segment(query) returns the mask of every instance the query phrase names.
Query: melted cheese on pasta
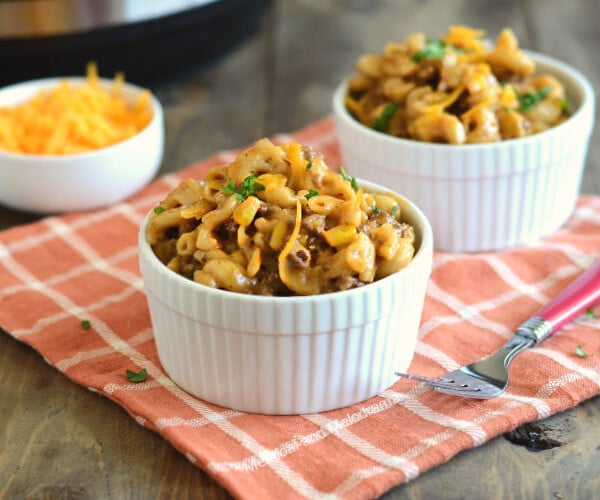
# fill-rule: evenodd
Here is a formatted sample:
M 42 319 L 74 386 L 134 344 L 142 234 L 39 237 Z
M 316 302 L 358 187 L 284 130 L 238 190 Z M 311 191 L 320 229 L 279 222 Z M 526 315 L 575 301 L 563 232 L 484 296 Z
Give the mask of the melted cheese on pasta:
M 361 286 L 400 270 L 413 259 L 415 239 L 414 229 L 402 219 L 402 199 L 391 193 L 367 192 L 344 172 L 338 173 L 328 167 L 321 156 L 308 147 L 293 143 L 277 146 L 264 138 L 239 155 L 231 164 L 212 167 L 202 181 L 186 179 L 166 196 L 150 215 L 146 234 L 147 240 L 160 260 L 172 270 L 205 285 L 235 292 L 268 295 L 309 295 L 333 292 Z

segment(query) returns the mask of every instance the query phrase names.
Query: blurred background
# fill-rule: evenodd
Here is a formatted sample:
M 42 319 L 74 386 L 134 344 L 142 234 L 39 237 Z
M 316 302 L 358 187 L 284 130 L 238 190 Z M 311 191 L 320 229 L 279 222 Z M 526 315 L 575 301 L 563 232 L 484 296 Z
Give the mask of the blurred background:
M 101 75 L 108 77 L 121 70 L 129 81 L 150 87 L 165 105 L 167 140 L 162 172 L 177 170 L 223 149 L 245 146 L 263 136 L 295 130 L 330 113 L 332 93 L 339 81 L 350 73 L 358 56 L 365 52 L 379 52 L 389 40 L 402 40 L 407 34 L 420 30 L 432 37 L 442 36 L 450 24 L 464 24 L 484 30 L 493 40 L 503 27 L 512 27 L 522 47 L 559 58 L 585 73 L 597 90 L 600 80 L 597 52 L 600 47 L 600 29 L 597 21 L 597 0 L 374 0 L 0 0 L 0 84 L 31 78 L 55 75 L 82 75 L 89 60 L 97 61 Z M 585 193 L 600 189 L 598 130 L 591 141 L 589 166 L 582 185 Z
M 83 75 L 87 61 L 96 60 L 101 76 L 109 77 L 122 70 L 128 80 L 150 88 L 165 106 L 166 144 L 161 173 L 178 170 L 222 150 L 243 147 L 262 137 L 296 130 L 331 113 L 332 91 L 353 69 L 356 59 L 365 52 L 379 52 L 388 41 L 401 39 L 419 30 L 435 38 L 445 33 L 450 24 L 462 24 L 485 30 L 494 39 L 503 27 L 512 27 L 522 47 L 556 57 L 585 73 L 598 93 L 600 86 L 598 0 L 67 0 L 0 0 L 0 77 L 2 85 L 25 79 L 64 74 Z M 171 497 L 174 491 L 190 498 L 228 498 L 227 493 L 157 434 L 145 429 L 115 404 L 70 382 L 25 346 L 4 335 L 0 337 L 0 354 L 20 361 L 16 378 L 24 390 L 10 401 L 0 401 L 0 408 L 19 424 L 10 428 L 10 447 L 0 465 L 0 486 L 8 476 L 24 495 L 35 477 L 38 484 L 85 486 L 85 494 L 68 498 L 144 498 Z M 594 498 L 577 479 L 597 469 L 597 448 L 581 445 L 597 426 L 600 404 L 596 398 L 545 422 L 567 444 L 551 454 L 533 454 L 509 444 L 501 437 L 461 455 L 412 482 L 394 489 L 386 498 L 439 498 L 442 491 L 445 498 L 548 498 L 561 491 L 564 497 Z M 596 125 L 591 142 L 582 193 L 600 193 L 600 134 Z M 35 220 L 38 216 L 0 209 L 0 227 Z M 48 450 L 52 450 L 52 466 L 48 466 Z M 472 479 L 474 467 L 480 472 L 477 480 Z
M 0 83 L 4 84 L 47 76 L 79 75 L 89 59 L 100 61 L 105 72 L 109 74 L 127 70 L 128 78 L 142 82 L 183 68 L 205 63 L 223 54 L 255 29 L 257 20 L 269 0 L 2 0 L 0 4 L 0 59 L 5 69 L 0 76 Z

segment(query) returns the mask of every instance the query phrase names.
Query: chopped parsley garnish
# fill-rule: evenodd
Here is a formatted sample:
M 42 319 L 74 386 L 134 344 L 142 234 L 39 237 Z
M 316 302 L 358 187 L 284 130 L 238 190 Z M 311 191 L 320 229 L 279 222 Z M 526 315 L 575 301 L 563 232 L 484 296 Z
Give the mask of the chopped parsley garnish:
M 154 208 L 153 210 L 155 214 L 159 214 L 165 211 L 166 209 L 160 205 L 155 207 Z
M 384 132 L 387 128 L 390 120 L 393 116 L 399 109 L 399 105 L 396 103 L 391 103 L 386 106 L 378 117 L 374 119 L 370 127 L 377 131 Z
M 88 320 L 83 320 L 82 319 L 81 324 L 82 329 L 87 330 L 91 328 L 91 322 Z
M 399 207 L 398 205 L 394 205 L 391 210 L 390 215 L 394 218 L 399 209 Z
M 126 372 L 127 379 L 131 382 L 139 383 L 145 381 L 148 375 L 146 370 L 145 368 L 138 372 L 135 372 L 127 369 Z
M 378 214 L 382 211 L 381 210 L 378 206 L 374 205 L 372 207 L 371 205 L 371 209 L 374 210 L 372 211 Z
M 550 86 L 547 86 L 535 92 L 530 92 L 523 94 L 518 95 L 519 107 L 519 111 L 526 112 L 530 110 L 537 104 L 541 101 L 550 93 L 552 89 Z
M 243 180 L 240 186 L 236 190 L 235 184 L 232 178 L 229 178 L 228 183 L 223 185 L 224 192 L 231 194 L 235 194 L 240 201 L 244 201 L 249 196 L 257 196 L 257 192 L 265 190 L 265 186 L 255 180 L 257 176 L 254 172 Z
M 575 350 L 575 353 L 578 357 L 583 358 L 587 357 L 588 356 L 587 352 L 586 354 L 581 346 L 582 345 L 578 345 Z
M 306 163 L 306 170 L 307 170 L 311 169 L 313 165 L 311 160 Z
M 315 189 L 310 189 L 304 196 L 307 200 L 319 194 L 319 191 Z
M 596 317 L 596 316 L 592 308 L 590 307 L 586 309 L 586 315 L 588 319 L 595 319 Z
M 349 182 L 356 193 L 359 189 L 359 186 L 357 181 L 355 177 L 351 177 L 348 175 L 343 167 L 340 167 L 340 174 L 344 180 L 350 181 Z
M 412 60 L 417 63 L 425 59 L 442 59 L 446 52 L 446 43 L 442 40 L 436 40 L 428 39 L 426 45 L 420 50 L 411 56 Z
M 235 186 L 235 184 L 232 178 L 229 178 L 227 184 L 223 184 L 223 191 L 228 194 L 236 194 L 237 192 Z

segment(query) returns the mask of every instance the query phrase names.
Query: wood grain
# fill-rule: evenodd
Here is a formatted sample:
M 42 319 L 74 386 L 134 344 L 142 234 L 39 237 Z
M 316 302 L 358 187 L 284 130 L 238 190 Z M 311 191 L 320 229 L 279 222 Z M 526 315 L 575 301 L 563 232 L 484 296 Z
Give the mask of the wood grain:
M 220 150 L 244 146 L 263 136 L 295 130 L 330 113 L 332 92 L 363 51 L 378 51 L 389 39 L 399 39 L 418 29 L 434 36 L 444 32 L 449 24 L 466 24 L 486 30 L 491 37 L 507 26 L 512 27 L 524 47 L 560 58 L 587 74 L 597 90 L 600 79 L 600 32 L 597 19 L 597 0 L 504 0 L 495 2 L 478 0 L 283 0 L 275 1 L 262 20 L 259 30 L 240 46 L 209 66 L 191 67 L 184 72 L 150 84 L 165 106 L 166 150 L 161 173 L 178 170 Z M 187 498 L 221 500 L 231 496 L 157 434 L 141 427 L 115 403 L 74 384 L 47 364 L 36 352 L 5 334 L 0 337 L 0 498 Z M 382 496 L 386 499 L 433 498 L 463 499 L 496 498 L 593 498 L 600 489 L 597 461 L 600 439 L 600 398 L 596 398 L 544 421 L 549 436 L 563 443 L 559 448 L 533 453 L 500 437 L 467 452 Z M 589 156 L 581 192 L 600 194 L 600 133 L 596 126 L 591 142 Z M 39 216 L 0 209 L 0 229 L 35 220 Z

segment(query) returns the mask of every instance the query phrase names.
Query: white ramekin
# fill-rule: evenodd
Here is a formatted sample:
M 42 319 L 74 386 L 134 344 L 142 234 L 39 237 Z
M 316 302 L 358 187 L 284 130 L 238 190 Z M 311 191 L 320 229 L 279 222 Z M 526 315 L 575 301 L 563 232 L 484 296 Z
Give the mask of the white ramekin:
M 160 262 L 145 239 L 145 221 L 139 232 L 140 268 L 144 281 L 160 363 L 173 381 L 185 390 L 205 401 L 236 410 L 267 414 L 300 414 L 326 411 L 358 403 L 382 392 L 398 380 L 393 372 L 407 370 L 415 350 L 427 283 L 432 267 L 433 242 L 430 224 L 420 209 L 409 202 L 403 213 L 416 230 L 418 249 L 412 262 L 399 272 L 360 288 L 315 296 L 297 297 L 270 297 L 249 295 L 215 289 L 195 283 L 173 272 Z M 369 190 L 388 191 L 378 186 L 361 182 Z
M 150 103 L 153 114 L 151 122 L 135 136 L 110 146 L 83 153 L 64 155 L 39 155 L 15 153 L 0 150 L 0 204 L 24 211 L 42 213 L 58 213 L 94 209 L 117 203 L 138 191 L 149 183 L 158 171 L 163 157 L 164 139 L 164 122 L 162 106 L 156 97 L 151 94 Z M 54 77 L 15 84 L 0 89 L 0 107 L 11 106 L 28 100 L 41 91 L 56 88 L 65 78 L 75 86 L 88 81 L 82 77 Z M 122 85 L 123 98 L 129 103 L 135 103 L 143 89 L 125 81 Z M 111 89 L 115 81 L 108 79 L 100 79 L 100 84 L 107 89 Z
M 373 130 L 361 124 L 350 115 L 344 104 L 347 85 L 345 81 L 338 86 L 333 97 L 334 116 L 343 162 L 349 174 L 382 184 L 406 195 L 426 213 L 433 227 L 436 250 L 451 252 L 493 251 L 536 241 L 552 233 L 564 223 L 573 211 L 579 191 L 594 120 L 595 95 L 589 80 L 577 70 L 548 56 L 528 52 L 536 64 L 536 72 L 554 75 L 563 83 L 573 114 L 567 121 L 544 132 L 524 138 L 485 144 L 452 145 L 428 143 L 394 137 Z

